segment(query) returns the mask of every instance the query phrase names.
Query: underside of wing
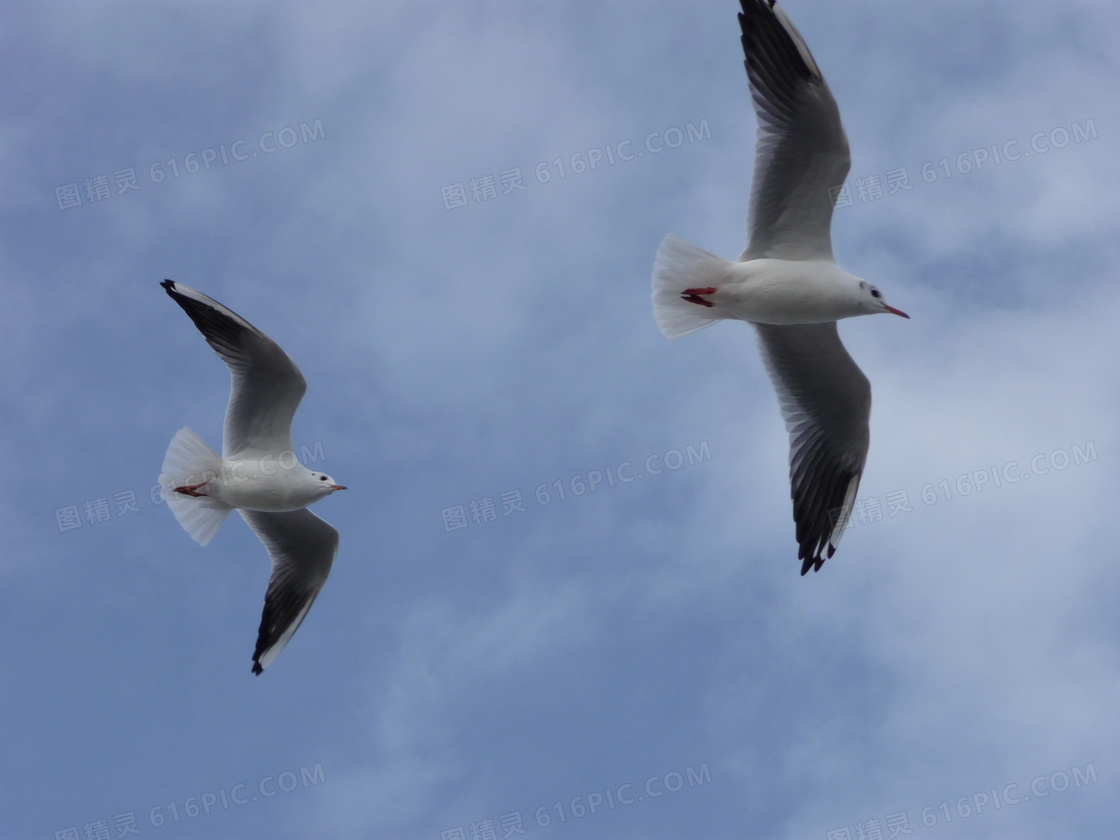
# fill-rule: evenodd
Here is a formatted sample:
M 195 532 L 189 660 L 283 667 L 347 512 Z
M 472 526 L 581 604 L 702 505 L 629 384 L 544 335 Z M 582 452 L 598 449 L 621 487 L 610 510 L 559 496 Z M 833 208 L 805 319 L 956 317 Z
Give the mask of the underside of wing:
M 843 183 L 850 168 L 849 147 L 834 98 L 807 46 L 782 9 L 770 0 L 741 0 L 743 11 L 739 16 L 746 67 L 759 126 L 749 210 L 748 245 L 742 259 L 768 257 L 784 259 L 832 258 L 830 227 L 836 191 Z
M 226 415 L 222 455 L 228 458 L 248 449 L 276 452 L 291 449 L 290 425 L 307 386 L 297 366 L 275 342 L 236 313 L 206 295 L 181 284 L 166 279 L 161 285 L 188 315 L 212 347 L 227 364 L 231 372 L 232 388 Z
M 279 513 L 243 510 L 239 512 L 265 545 L 272 559 L 272 572 L 267 589 L 257 641 L 253 656 L 253 673 L 259 674 L 268 667 L 296 632 L 328 577 L 338 546 L 338 533 L 334 528 L 306 509 Z
M 803 576 L 810 568 L 817 570 L 835 551 L 850 515 L 869 447 L 870 384 L 841 343 L 835 323 L 790 326 L 755 325 L 763 360 L 777 393 L 790 440 L 789 462 L 793 511 Z

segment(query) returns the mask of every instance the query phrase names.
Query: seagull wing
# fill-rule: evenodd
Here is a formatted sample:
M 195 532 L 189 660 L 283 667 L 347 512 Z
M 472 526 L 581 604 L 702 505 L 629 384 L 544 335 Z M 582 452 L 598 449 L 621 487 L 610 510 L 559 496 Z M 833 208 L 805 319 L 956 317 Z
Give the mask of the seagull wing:
M 263 612 L 253 659 L 253 672 L 258 675 L 269 666 L 295 633 L 327 579 L 338 548 L 339 537 L 335 528 L 305 508 L 294 511 L 277 513 L 240 509 L 240 513 L 267 548 L 272 560 L 272 572 L 266 592 Z
M 741 258 L 831 259 L 830 226 L 834 201 L 829 191 L 842 185 L 850 168 L 849 147 L 834 98 L 807 46 L 782 9 L 771 0 L 741 0 L 743 11 L 739 16 L 746 67 L 759 126 L 749 210 L 748 246 Z
M 763 360 L 775 388 L 790 439 L 790 475 L 796 533 L 803 576 L 811 567 L 818 571 L 824 561 L 833 555 L 849 519 L 868 451 L 871 386 L 840 341 L 835 322 L 821 324 L 776 326 L 755 324 Z
M 165 280 L 161 285 L 192 320 L 211 346 L 227 364 L 231 372 L 232 388 L 225 420 L 223 456 L 229 458 L 247 450 L 260 450 L 271 454 L 292 449 L 290 430 L 292 419 L 306 389 L 306 383 L 297 366 L 275 342 L 236 313 L 202 293 L 176 282 Z

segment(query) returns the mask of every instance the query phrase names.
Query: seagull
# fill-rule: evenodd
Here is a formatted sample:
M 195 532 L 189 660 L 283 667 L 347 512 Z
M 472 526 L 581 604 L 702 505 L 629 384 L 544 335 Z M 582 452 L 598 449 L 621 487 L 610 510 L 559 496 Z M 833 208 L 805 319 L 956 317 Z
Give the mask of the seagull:
M 164 459 L 159 481 L 172 512 L 191 537 L 204 546 L 211 541 L 231 510 L 236 508 L 268 550 L 272 564 L 251 672 L 258 675 L 267 668 L 296 632 L 326 580 L 338 549 L 338 531 L 308 510 L 307 506 L 347 487 L 336 484 L 330 476 L 307 469 L 295 458 L 289 428 L 307 385 L 299 369 L 273 340 L 220 302 L 182 284 L 167 279 L 160 284 L 189 317 L 230 369 L 232 388 L 224 424 L 223 455 L 219 456 L 192 429 L 184 427 L 173 438 Z
M 725 260 L 674 235 L 666 236 L 658 250 L 652 278 L 654 318 L 667 338 L 682 336 L 727 318 L 747 321 L 755 328 L 763 362 L 775 389 L 790 440 L 789 469 L 801 575 L 817 570 L 833 555 L 849 519 L 869 447 L 870 384 L 839 340 L 837 319 L 883 313 L 910 317 L 887 303 L 879 288 L 837 267 L 832 254 L 830 227 L 835 197 L 850 168 L 849 147 L 834 98 L 801 35 L 775 0 L 741 0 L 740 26 L 747 73 L 758 123 L 754 173 L 749 205 L 748 246 L 736 262 Z

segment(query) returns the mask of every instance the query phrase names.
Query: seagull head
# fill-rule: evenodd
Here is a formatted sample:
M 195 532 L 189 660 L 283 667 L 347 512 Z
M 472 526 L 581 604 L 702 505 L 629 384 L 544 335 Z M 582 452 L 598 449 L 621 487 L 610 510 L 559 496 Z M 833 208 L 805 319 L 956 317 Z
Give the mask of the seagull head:
M 318 489 L 322 497 L 324 497 L 336 491 L 348 489 L 347 487 L 339 485 L 328 475 L 316 472 L 310 472 L 311 480 Z
M 909 319 L 909 315 L 889 305 L 879 289 L 866 281 L 859 280 L 859 302 L 860 314 L 870 314 L 889 313 Z

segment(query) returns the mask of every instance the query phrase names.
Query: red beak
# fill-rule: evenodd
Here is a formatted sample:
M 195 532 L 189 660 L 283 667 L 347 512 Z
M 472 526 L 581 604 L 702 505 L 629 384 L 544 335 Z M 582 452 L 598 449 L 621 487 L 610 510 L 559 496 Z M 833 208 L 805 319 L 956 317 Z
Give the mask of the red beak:
M 885 310 L 893 314 L 909 319 L 910 316 L 903 312 L 888 305 L 884 304 Z
M 338 485 L 329 485 L 330 489 L 336 491 L 349 489 L 347 487 Z

